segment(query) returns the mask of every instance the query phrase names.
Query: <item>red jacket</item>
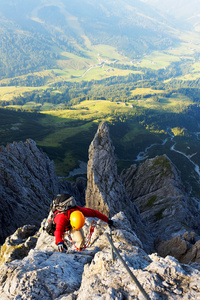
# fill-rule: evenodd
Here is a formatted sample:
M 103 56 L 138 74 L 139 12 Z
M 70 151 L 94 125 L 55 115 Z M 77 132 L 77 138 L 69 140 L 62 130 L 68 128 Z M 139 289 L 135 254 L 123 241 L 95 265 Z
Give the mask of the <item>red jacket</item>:
M 108 217 L 96 210 L 82 207 L 76 206 L 76 208 L 71 209 L 67 210 L 65 214 L 63 213 L 58 214 L 54 217 L 54 221 L 56 225 L 56 229 L 54 233 L 55 237 L 55 241 L 56 245 L 60 242 L 64 242 L 63 237 L 64 232 L 69 230 L 70 228 L 71 230 L 70 219 L 70 215 L 73 211 L 77 210 L 81 211 L 84 215 L 85 217 L 89 217 L 98 218 L 107 223 L 108 223 Z M 59 211 L 57 211 L 53 214 L 55 214 Z

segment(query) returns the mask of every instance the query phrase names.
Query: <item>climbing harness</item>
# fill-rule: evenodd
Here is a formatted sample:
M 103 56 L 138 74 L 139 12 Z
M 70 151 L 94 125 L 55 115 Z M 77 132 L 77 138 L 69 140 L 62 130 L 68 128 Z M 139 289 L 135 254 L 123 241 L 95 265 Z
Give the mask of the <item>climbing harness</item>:
M 68 234 L 68 236 L 73 245 L 75 249 L 75 250 L 80 252 L 87 248 L 90 244 L 91 238 L 94 231 L 95 227 L 97 223 L 95 220 L 93 220 L 90 227 L 90 231 L 87 238 L 85 243 L 83 247 L 82 248 L 78 248 L 73 241 L 70 234 Z

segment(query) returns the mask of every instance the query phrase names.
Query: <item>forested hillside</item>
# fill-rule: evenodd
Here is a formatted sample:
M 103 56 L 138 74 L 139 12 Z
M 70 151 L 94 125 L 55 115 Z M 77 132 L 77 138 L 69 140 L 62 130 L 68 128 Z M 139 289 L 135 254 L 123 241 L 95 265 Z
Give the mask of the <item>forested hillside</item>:
M 120 51 L 133 59 L 136 55 L 140 55 L 151 50 L 160 49 L 174 44 L 176 39 L 171 30 L 171 23 L 158 14 L 155 10 L 151 9 L 140 1 L 127 1 L 122 0 L 118 1 L 90 1 L 86 0 L 82 1 L 76 1 L 65 3 L 65 1 L 36 1 L 16 0 L 6 1 L 2 0 L 0 4 L 1 19 L 0 24 L 0 79 L 13 77 L 38 71 L 55 68 L 59 68 L 59 60 L 68 59 L 60 54 L 63 51 L 67 51 L 83 57 L 87 56 L 86 50 L 90 50 L 91 45 L 101 44 L 105 44 L 113 46 Z

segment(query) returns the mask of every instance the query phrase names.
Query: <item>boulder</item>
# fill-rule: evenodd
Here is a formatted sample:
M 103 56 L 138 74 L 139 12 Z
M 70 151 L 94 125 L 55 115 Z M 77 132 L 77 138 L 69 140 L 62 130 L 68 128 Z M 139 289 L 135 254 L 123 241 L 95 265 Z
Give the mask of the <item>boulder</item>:
M 193 262 L 200 263 L 200 240 L 196 241 L 194 232 L 186 232 L 182 235 L 175 236 L 168 240 L 157 239 L 156 244 L 156 249 L 160 256 L 165 257 L 169 255 L 174 257 L 180 261 L 181 262 L 186 264 L 193 263 Z
M 36 227 L 33 225 L 25 225 L 17 230 L 14 234 L 6 238 L 5 242 L 1 248 L 0 249 L 0 266 L 4 263 L 10 262 L 16 259 L 21 259 L 28 255 L 30 249 L 35 248 L 37 240 L 37 236 L 35 235 L 36 231 Z

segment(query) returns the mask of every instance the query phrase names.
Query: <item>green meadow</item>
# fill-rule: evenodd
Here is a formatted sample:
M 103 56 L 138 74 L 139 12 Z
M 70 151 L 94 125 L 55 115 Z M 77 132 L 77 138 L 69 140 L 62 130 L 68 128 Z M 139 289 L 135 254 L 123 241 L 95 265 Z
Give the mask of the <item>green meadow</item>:
M 179 55 L 174 55 L 169 53 L 160 52 L 156 51 L 150 55 L 146 55 L 141 61 L 142 62 L 138 63 L 138 67 L 145 68 L 155 69 L 156 70 L 168 67 L 172 62 L 180 61 Z

